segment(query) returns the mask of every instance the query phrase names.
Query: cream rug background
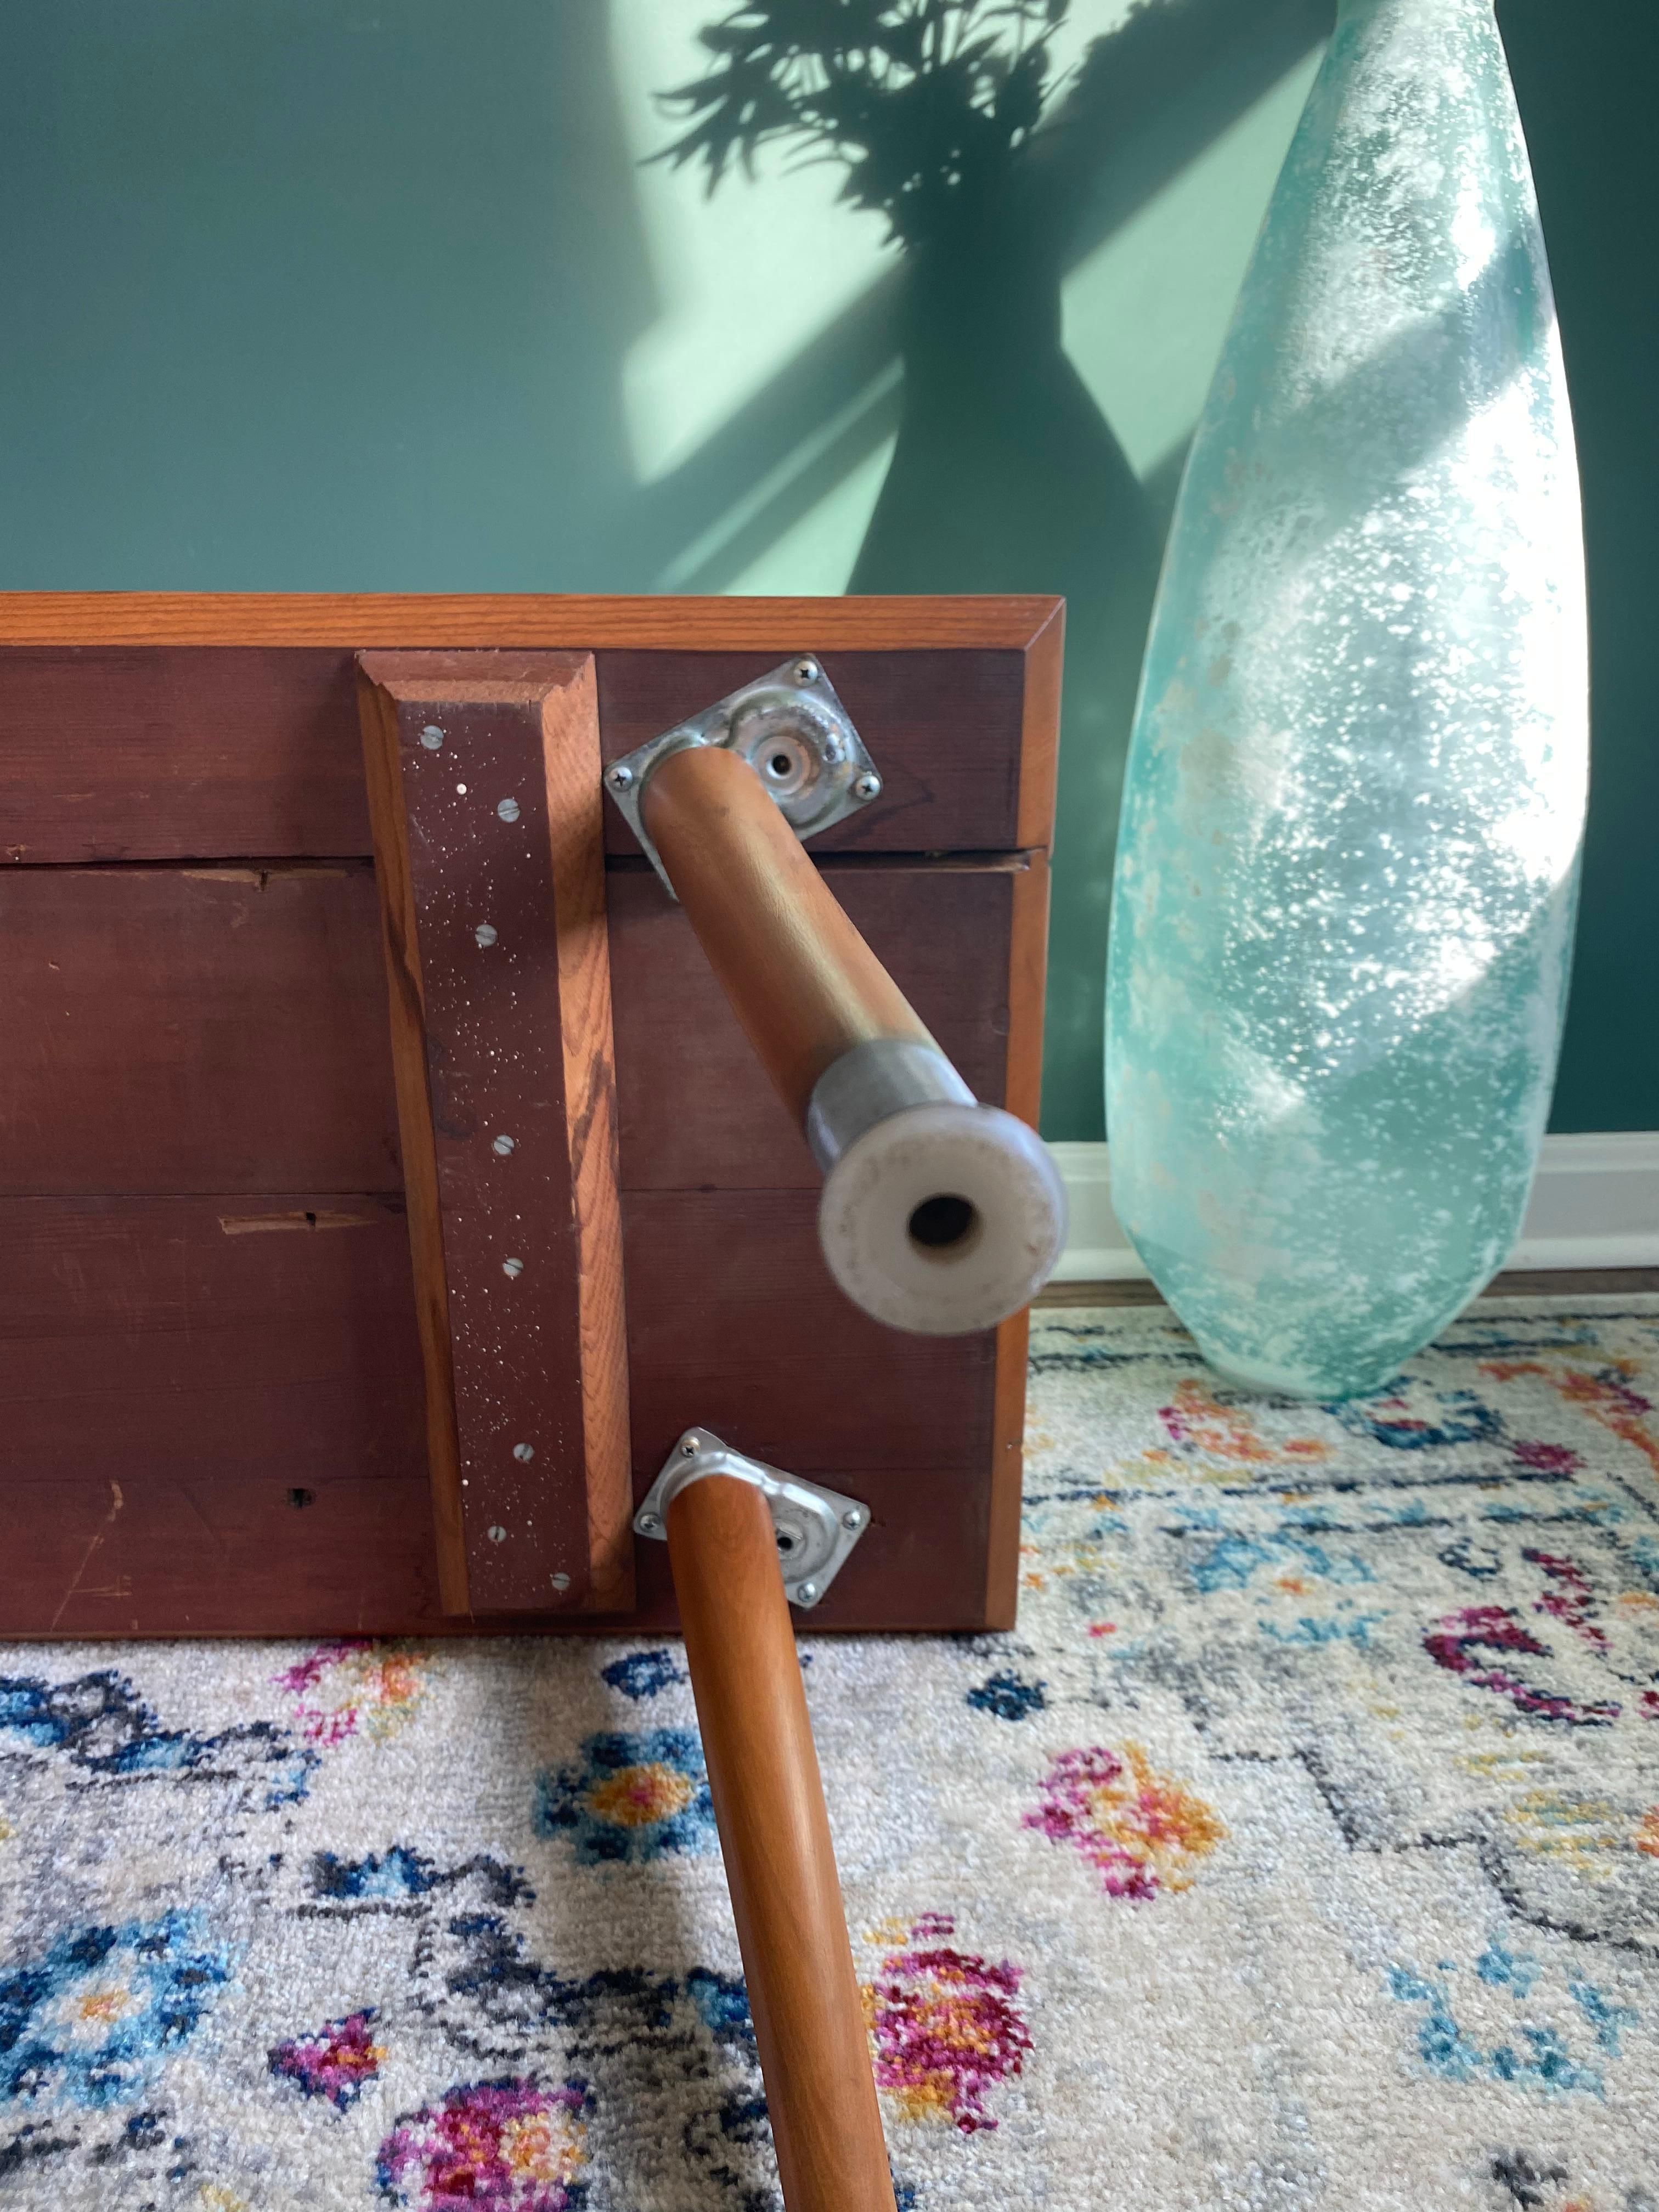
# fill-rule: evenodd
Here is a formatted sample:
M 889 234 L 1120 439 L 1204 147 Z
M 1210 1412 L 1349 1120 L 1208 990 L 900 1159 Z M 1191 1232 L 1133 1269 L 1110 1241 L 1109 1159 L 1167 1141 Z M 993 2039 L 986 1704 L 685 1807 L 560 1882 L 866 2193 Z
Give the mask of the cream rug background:
M 1017 1634 L 957 1640 L 807 1638 L 808 1676 L 902 2203 L 920 2212 L 976 2208 L 1542 2208 L 1544 2212 L 1659 2211 L 1659 1297 L 1485 1303 L 1377 1400 L 1328 1408 L 1251 1400 L 1217 1384 L 1164 1310 L 1050 1311 L 1034 1332 L 1025 1595 Z M 0 1653 L 0 2203 L 222 2212 L 406 2206 L 422 2212 L 762 2212 L 777 2203 L 757 2072 L 682 1656 L 672 1643 L 10 1647 Z

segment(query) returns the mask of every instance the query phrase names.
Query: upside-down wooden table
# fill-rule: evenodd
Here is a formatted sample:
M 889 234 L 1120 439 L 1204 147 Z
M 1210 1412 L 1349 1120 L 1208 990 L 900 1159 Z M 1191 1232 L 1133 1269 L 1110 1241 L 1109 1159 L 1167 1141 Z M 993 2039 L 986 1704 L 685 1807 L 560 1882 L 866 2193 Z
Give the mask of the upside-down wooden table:
M 0 1636 L 543 1632 L 684 1629 L 789 2212 L 890 2212 L 893 2199 L 788 1607 L 824 1628 L 969 1630 L 1013 1621 L 1027 1298 L 1056 1256 L 1064 1217 L 1053 1166 L 1028 1127 L 1036 1109 L 1061 623 L 1055 600 L 697 600 L 518 598 L 220 598 L 112 594 L 0 598 L 0 914 L 7 1074 L 0 1092 L 0 1402 L 7 1480 Z

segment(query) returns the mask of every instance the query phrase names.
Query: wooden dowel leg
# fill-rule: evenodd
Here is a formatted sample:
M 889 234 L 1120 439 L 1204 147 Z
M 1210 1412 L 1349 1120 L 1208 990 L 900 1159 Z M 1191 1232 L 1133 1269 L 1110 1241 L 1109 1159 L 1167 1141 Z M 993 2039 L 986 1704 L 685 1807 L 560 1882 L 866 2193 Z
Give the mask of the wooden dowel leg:
M 725 1475 L 710 1475 L 685 1485 L 668 1506 L 666 1530 L 690 1668 L 745 1975 L 787 2212 L 894 2212 L 895 2202 L 819 1772 L 769 1508 L 758 1488 Z
M 850 919 L 747 758 L 718 744 L 672 751 L 650 769 L 639 797 L 641 819 L 684 912 L 757 1055 L 827 1177 L 818 1225 L 825 1261 L 845 1294 L 881 1322 L 923 1334 L 963 1334 L 993 1326 L 1028 1302 L 1057 1261 L 1065 1239 L 1065 1194 L 1057 1168 L 1030 1127 L 1000 1108 L 979 1104 Z

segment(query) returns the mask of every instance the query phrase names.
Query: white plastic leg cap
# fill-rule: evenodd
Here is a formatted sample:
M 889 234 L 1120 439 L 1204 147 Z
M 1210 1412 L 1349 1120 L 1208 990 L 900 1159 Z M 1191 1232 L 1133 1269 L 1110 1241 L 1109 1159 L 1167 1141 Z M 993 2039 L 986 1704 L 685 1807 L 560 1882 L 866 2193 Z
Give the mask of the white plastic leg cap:
M 909 1108 L 874 1124 L 847 1150 L 825 1179 L 819 1213 L 820 1242 L 830 1272 L 845 1295 L 872 1317 L 897 1329 L 933 1335 L 962 1334 L 990 1328 L 1028 1303 L 1050 1275 L 1064 1244 L 1067 1220 L 1064 1189 L 1053 1158 L 1035 1133 L 1010 1114 L 988 1106 L 943 1103 Z

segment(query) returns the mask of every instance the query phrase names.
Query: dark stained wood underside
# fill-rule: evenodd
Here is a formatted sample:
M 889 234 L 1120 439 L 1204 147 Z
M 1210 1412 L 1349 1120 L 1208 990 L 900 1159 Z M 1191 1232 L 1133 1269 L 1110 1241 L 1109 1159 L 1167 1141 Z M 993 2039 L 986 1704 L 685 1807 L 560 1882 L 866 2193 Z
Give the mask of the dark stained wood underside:
M 343 858 L 373 852 L 358 733 L 355 652 L 349 647 L 203 647 L 183 651 L 155 647 L 0 647 L 0 861 L 30 864 L 148 860 Z M 1047 838 L 1021 835 L 1021 721 L 1025 659 L 1017 648 L 949 652 L 842 651 L 833 655 L 836 686 L 884 769 L 884 798 L 814 841 L 816 852 L 999 852 Z M 597 655 L 604 754 L 613 758 L 776 665 L 776 653 L 605 652 Z M 607 849 L 639 850 L 619 814 L 607 809 Z M 807 627 L 805 642 L 828 653 L 817 624 Z
M 607 1625 L 517 1614 L 477 1625 L 442 1614 L 437 1590 L 403 1180 L 351 667 L 358 645 L 594 645 L 607 757 L 805 645 L 823 652 L 883 763 L 892 799 L 860 817 L 855 848 L 815 848 L 851 915 L 981 1096 L 1030 1113 L 1046 883 L 1046 845 L 1059 627 L 1053 602 L 271 602 L 0 599 L 0 1408 L 8 1502 L 0 1634 L 412 1632 Z M 641 860 L 617 852 L 607 877 L 636 1496 L 688 1420 L 708 1423 L 750 1451 L 869 1498 L 875 1522 L 813 1626 L 960 1629 L 1012 1618 L 1020 1330 L 955 1341 L 899 1337 L 863 1319 L 834 1291 L 816 1249 L 816 1176 L 678 912 Z M 663 1547 L 641 1545 L 635 1626 L 673 1625 Z
M 318 866 L 64 868 L 0 871 L 0 1031 L 6 1038 L 0 1196 L 401 1191 L 402 1180 L 374 872 L 367 862 Z M 816 1188 L 817 1176 L 800 1138 L 765 1079 L 681 913 L 647 869 L 613 869 L 607 882 L 623 1188 Z M 1015 887 L 1027 863 L 1017 856 L 990 867 L 919 861 L 870 868 L 843 863 L 827 869 L 842 903 L 982 1098 L 1003 1103 L 1009 1010 L 1006 949 Z

